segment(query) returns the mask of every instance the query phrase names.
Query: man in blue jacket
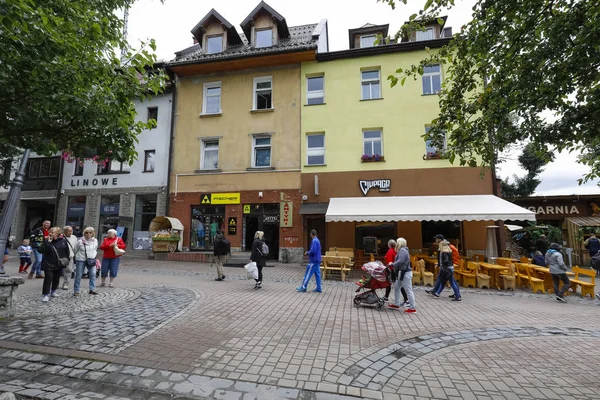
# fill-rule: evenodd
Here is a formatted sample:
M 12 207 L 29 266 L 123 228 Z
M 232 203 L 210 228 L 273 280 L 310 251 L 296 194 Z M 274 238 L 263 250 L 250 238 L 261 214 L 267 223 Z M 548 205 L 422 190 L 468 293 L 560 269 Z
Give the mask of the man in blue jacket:
M 321 281 L 320 267 L 321 259 L 321 247 L 319 239 L 317 237 L 317 232 L 313 229 L 310 233 L 312 240 L 310 250 L 306 253 L 309 257 L 309 262 L 307 266 L 305 275 L 301 286 L 295 289 L 299 292 L 307 292 L 307 286 L 313 274 L 315 275 L 316 283 L 316 289 L 312 292 L 320 293 L 322 292 Z

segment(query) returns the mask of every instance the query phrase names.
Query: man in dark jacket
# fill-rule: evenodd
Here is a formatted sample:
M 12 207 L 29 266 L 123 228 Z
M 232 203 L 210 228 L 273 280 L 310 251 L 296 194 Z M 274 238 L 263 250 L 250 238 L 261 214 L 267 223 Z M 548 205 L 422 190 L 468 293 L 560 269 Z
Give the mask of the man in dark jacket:
M 543 233 L 536 241 L 535 245 L 536 251 L 539 251 L 543 256 L 547 252 L 548 248 L 549 245 L 545 235 Z
M 213 242 L 213 246 L 214 262 L 216 263 L 218 276 L 214 281 L 222 281 L 225 277 L 223 269 L 223 265 L 230 250 L 230 247 L 227 240 L 222 232 L 223 231 L 218 230 L 215 237 Z
M 592 233 L 590 237 L 588 239 L 584 241 L 584 245 L 585 247 L 588 251 L 590 258 L 600 251 L 600 240 L 596 237 L 595 233 Z M 590 262 L 593 267 L 592 261 L 590 261 Z
M 42 224 L 42 226 L 38 228 L 33 231 L 30 237 L 30 242 L 33 252 L 35 259 L 33 266 L 28 276 L 29 279 L 32 279 L 35 272 L 36 278 L 44 278 L 44 275 L 42 273 L 42 264 L 43 256 L 39 249 L 43 242 L 48 238 L 49 234 L 49 230 L 51 226 L 51 222 L 46 220 Z

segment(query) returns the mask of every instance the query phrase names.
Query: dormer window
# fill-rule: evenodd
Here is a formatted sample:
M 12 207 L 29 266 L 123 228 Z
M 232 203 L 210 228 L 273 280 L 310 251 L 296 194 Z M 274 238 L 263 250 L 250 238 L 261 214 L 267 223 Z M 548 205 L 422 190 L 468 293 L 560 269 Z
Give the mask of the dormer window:
M 434 29 L 433 27 L 429 27 L 424 31 L 416 31 L 416 41 L 434 40 Z
M 206 54 L 212 54 L 219 53 L 223 51 L 223 37 L 222 35 L 218 35 L 216 36 L 210 36 L 206 37 Z
M 371 47 L 375 46 L 375 42 L 378 36 L 374 35 L 362 35 L 360 38 L 360 47 L 363 48 Z
M 258 48 L 262 48 L 269 47 L 273 46 L 273 33 L 272 29 L 265 29 L 261 30 L 256 30 L 255 37 L 255 47 Z

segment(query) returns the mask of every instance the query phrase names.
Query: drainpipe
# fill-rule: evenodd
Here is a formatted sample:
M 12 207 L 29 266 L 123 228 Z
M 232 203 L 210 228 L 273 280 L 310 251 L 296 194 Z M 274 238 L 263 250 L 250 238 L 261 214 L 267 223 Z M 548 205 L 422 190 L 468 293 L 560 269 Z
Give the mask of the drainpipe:
M 171 122 L 169 144 L 168 166 L 167 177 L 167 184 L 166 191 L 167 197 L 165 217 L 170 215 L 170 192 L 171 176 L 173 152 L 174 132 L 177 98 L 177 75 L 174 73 L 173 82 L 172 109 L 171 114 Z

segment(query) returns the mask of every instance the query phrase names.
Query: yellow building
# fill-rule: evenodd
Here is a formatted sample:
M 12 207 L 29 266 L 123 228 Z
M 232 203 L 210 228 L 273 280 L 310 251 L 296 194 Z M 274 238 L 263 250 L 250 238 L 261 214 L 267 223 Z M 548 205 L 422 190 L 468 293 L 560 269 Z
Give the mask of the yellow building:
M 181 220 L 188 233 L 183 245 L 193 251 L 210 250 L 216 230 L 223 230 L 234 250 L 250 250 L 255 231 L 264 231 L 271 257 L 286 261 L 299 261 L 302 257 L 302 221 L 299 214 L 301 173 L 300 154 L 301 82 L 300 78 L 301 62 L 314 60 L 318 52 L 327 51 L 327 24 L 324 19 L 321 23 L 289 27 L 284 17 L 262 1 L 241 24 L 241 33 L 213 8 L 192 30 L 195 41 L 193 46 L 176 53 L 176 59 L 166 65 L 176 76 L 175 122 L 173 134 L 173 155 L 171 163 L 170 215 Z
M 400 68 L 406 68 L 426 57 L 428 48 L 434 50 L 450 42 L 451 30 L 435 22 L 424 31 L 398 43 L 378 44 L 376 38 L 388 36 L 388 25 L 367 25 L 349 31 L 350 49 L 318 54 L 316 60 L 302 63 L 302 115 L 301 149 L 302 153 L 302 192 L 305 200 L 301 211 L 304 221 L 306 238 L 310 229 L 318 229 L 323 247 L 350 247 L 380 256 L 386 252 L 388 239 L 404 236 L 413 250 L 429 246 L 435 234 L 442 234 L 458 244 L 463 252 L 483 252 L 486 248 L 486 226 L 495 224 L 479 215 L 433 217 L 426 215 L 367 217 L 358 209 L 354 218 L 337 209 L 345 203 L 339 198 L 362 198 L 352 206 L 360 205 L 365 209 L 384 207 L 379 201 L 382 197 L 403 196 L 489 195 L 494 194 L 491 173 L 480 176 L 481 169 L 453 166 L 443 155 L 443 150 L 432 147 L 422 139 L 429 123 L 439 113 L 438 98 L 445 70 L 441 65 L 427 66 L 421 79 L 413 80 L 407 79 L 405 85 L 391 88 L 387 77 Z M 430 210 L 443 215 L 443 196 L 437 210 Z M 377 249 L 367 249 L 376 237 Z M 415 204 L 421 201 L 414 197 Z

